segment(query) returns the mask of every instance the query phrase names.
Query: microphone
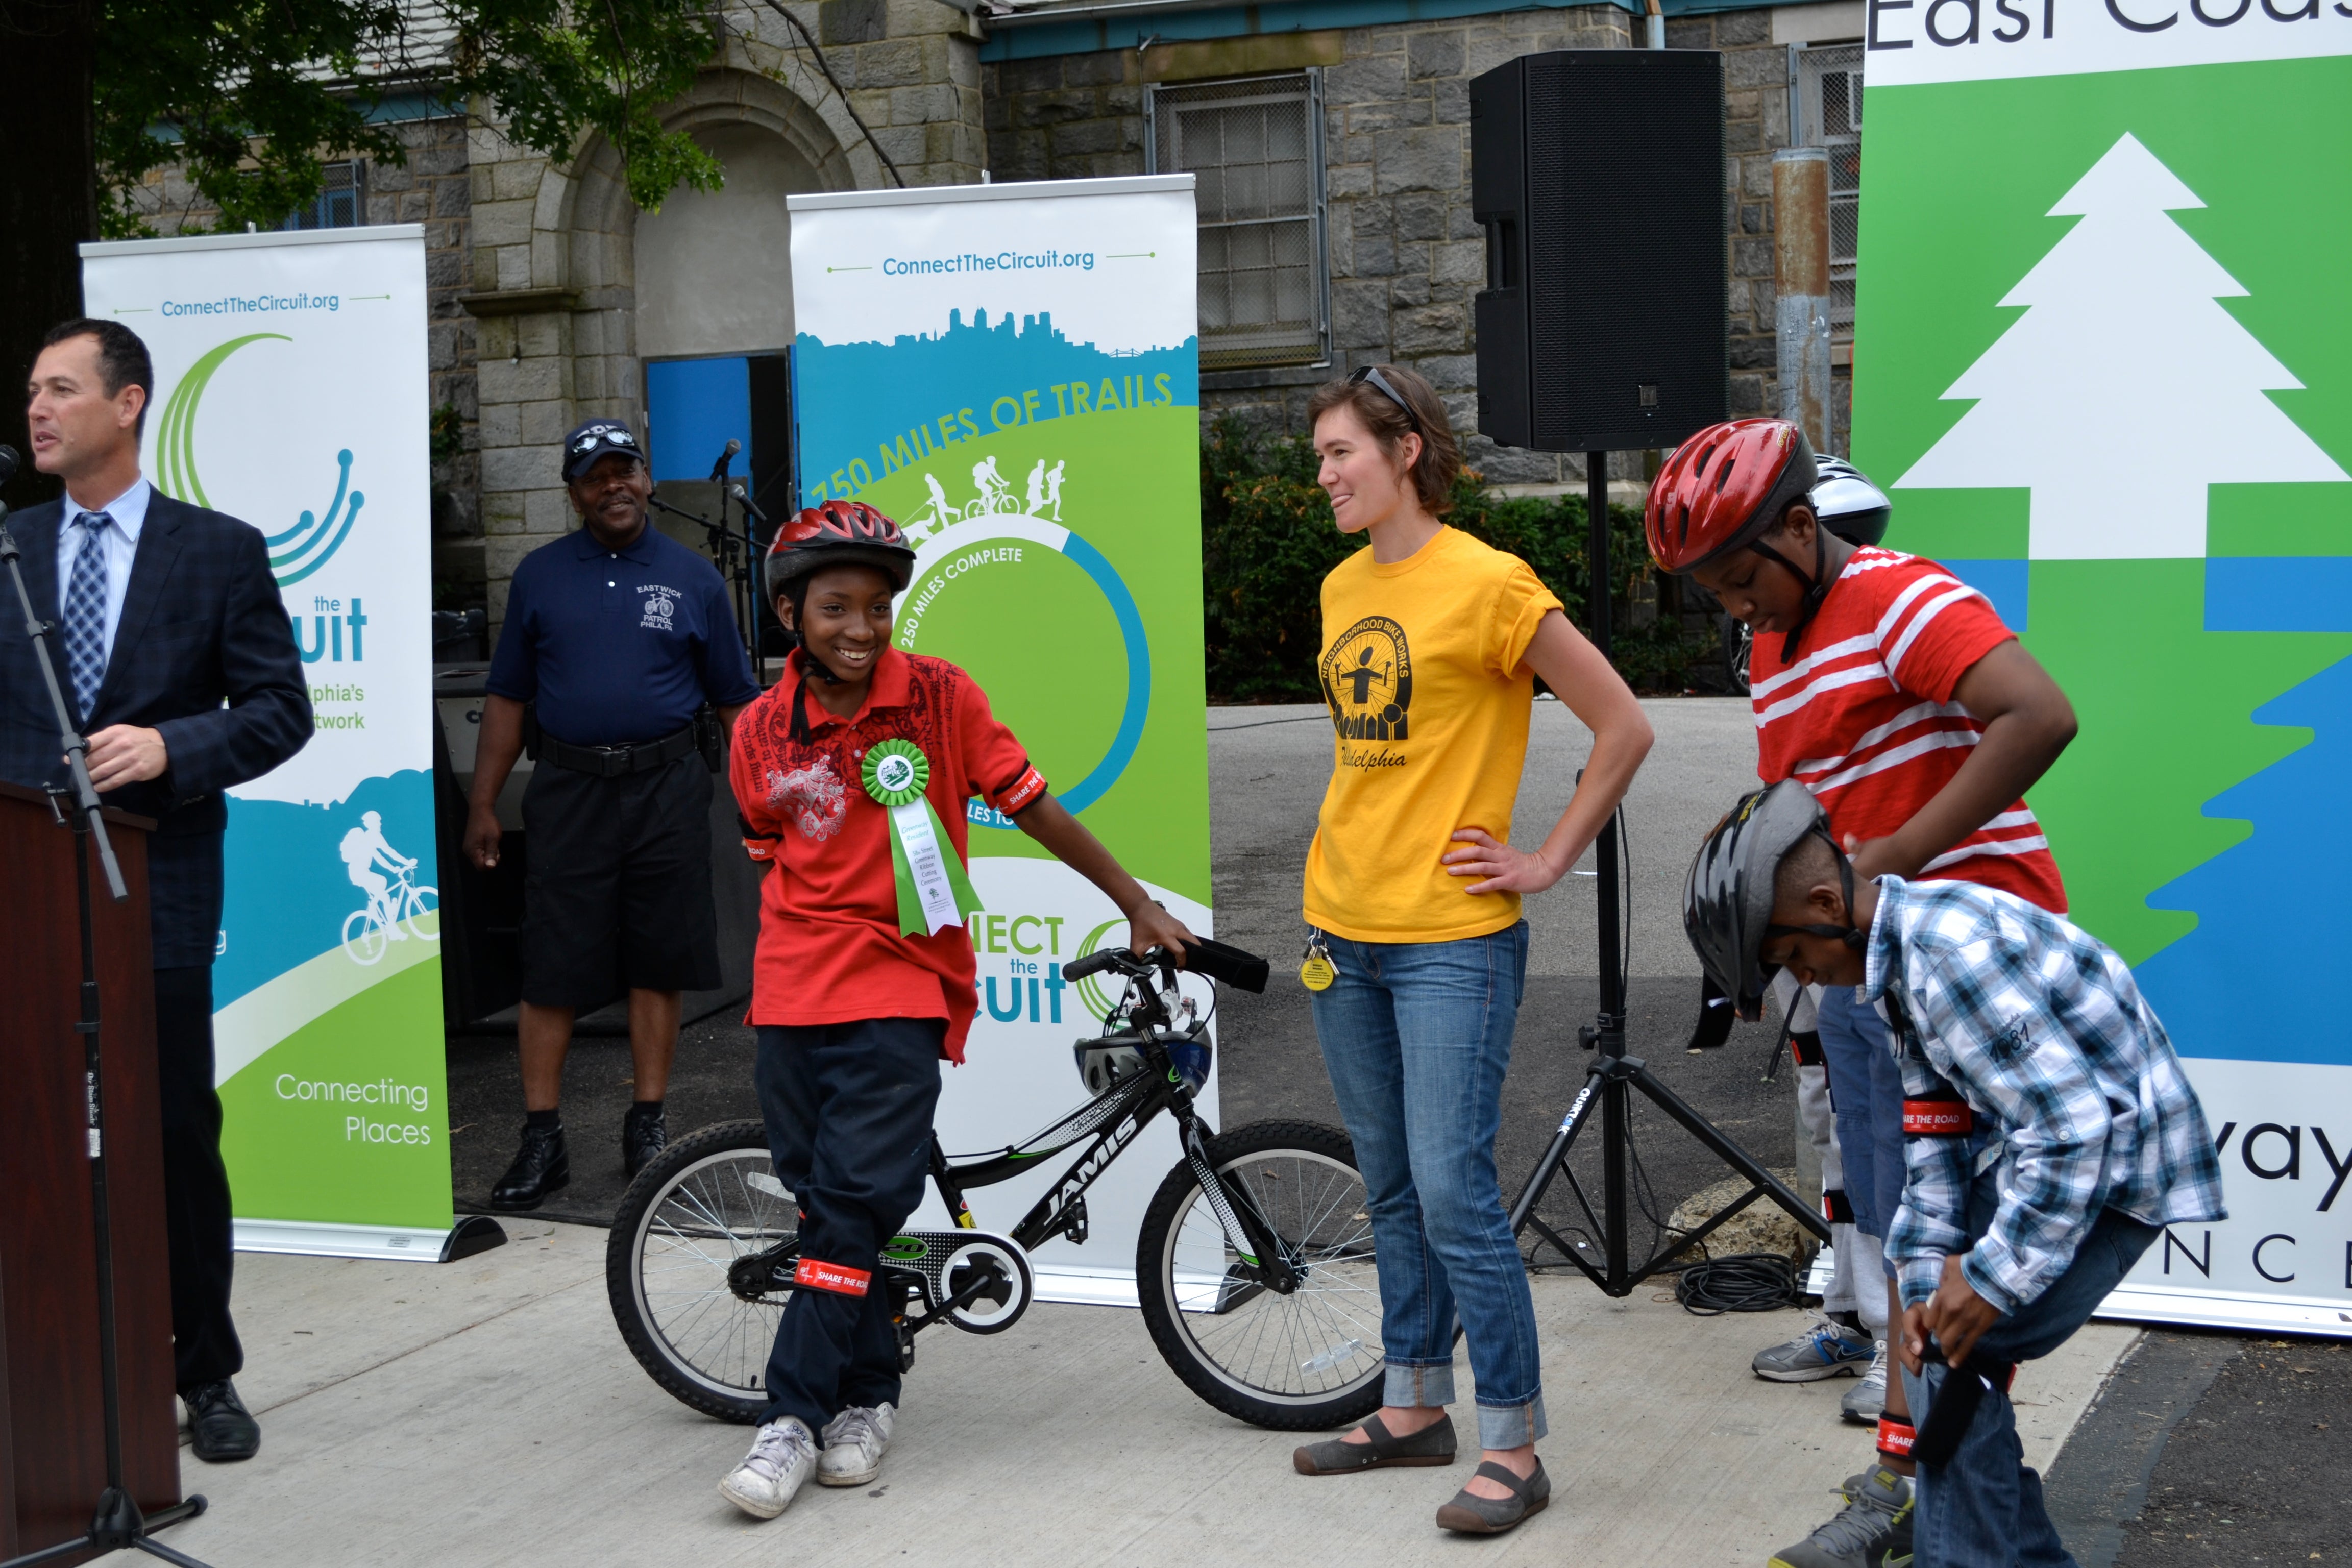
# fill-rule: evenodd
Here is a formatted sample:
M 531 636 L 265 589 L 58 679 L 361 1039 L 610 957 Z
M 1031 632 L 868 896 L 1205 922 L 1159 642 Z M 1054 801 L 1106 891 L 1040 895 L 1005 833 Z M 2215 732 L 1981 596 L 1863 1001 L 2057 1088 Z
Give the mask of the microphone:
M 742 505 L 751 514 L 763 523 L 768 521 L 764 513 L 752 500 L 743 484 L 737 482 L 731 486 L 730 492 L 733 499 Z
M 20 456 L 13 447 L 0 443 L 0 484 L 4 484 L 15 475 L 20 464 Z
M 740 440 L 730 438 L 727 442 L 724 449 L 715 463 L 709 476 L 709 482 L 721 484 L 725 481 L 731 460 L 741 449 Z

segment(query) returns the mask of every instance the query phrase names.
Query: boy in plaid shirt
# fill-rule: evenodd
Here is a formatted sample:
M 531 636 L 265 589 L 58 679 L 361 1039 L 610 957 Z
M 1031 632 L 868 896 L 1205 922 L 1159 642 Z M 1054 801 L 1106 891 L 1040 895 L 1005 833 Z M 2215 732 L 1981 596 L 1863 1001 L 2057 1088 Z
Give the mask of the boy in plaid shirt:
M 1919 1427 L 1916 1568 L 2072 1564 L 2044 1510 L 2039 1477 L 2024 1465 L 2006 1389 L 2017 1363 L 2047 1355 L 2083 1325 L 2167 1225 L 2225 1218 L 2218 1159 L 2200 1106 L 2161 1026 L 2118 955 L 2076 926 L 2019 896 L 1974 884 L 1859 881 L 1803 785 L 1790 780 L 1748 795 L 1710 836 L 1693 868 L 1685 922 L 1710 977 L 1747 1012 L 1772 972 L 1785 966 L 1801 983 L 1856 987 L 1859 1002 L 1887 1001 L 1904 1079 L 1907 1184 L 1887 1242 L 1905 1307 L 1898 1352 Z

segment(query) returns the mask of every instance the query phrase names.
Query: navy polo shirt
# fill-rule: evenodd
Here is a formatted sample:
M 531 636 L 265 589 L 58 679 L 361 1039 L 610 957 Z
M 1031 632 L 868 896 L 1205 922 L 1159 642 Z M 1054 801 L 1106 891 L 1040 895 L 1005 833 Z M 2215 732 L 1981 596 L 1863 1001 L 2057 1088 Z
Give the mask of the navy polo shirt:
M 660 739 L 684 728 L 705 700 L 721 708 L 746 704 L 761 695 L 741 642 L 723 580 L 709 561 L 662 533 L 648 522 L 633 543 L 616 552 L 599 543 L 585 526 L 530 553 L 518 565 L 511 582 L 507 616 L 486 684 L 490 694 L 535 704 L 541 731 L 567 742 L 585 746 L 628 744 Z

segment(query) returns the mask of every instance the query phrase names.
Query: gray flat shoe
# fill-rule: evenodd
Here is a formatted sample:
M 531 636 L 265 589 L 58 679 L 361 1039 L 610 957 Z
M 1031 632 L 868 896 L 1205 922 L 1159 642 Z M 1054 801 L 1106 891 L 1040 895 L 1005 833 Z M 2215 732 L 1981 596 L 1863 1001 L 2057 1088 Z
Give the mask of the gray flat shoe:
M 1368 1443 L 1357 1444 L 1334 1439 L 1300 1447 L 1294 1453 L 1294 1468 L 1304 1476 L 1330 1476 L 1385 1468 L 1443 1467 L 1454 1462 L 1457 1452 L 1456 1436 L 1449 1415 L 1406 1437 L 1399 1438 L 1391 1434 L 1376 1413 L 1359 1428 L 1369 1437 Z
M 1437 1511 L 1436 1522 L 1442 1529 L 1463 1533 L 1495 1534 L 1509 1531 L 1549 1504 L 1550 1489 L 1548 1477 L 1539 1461 L 1531 1476 L 1523 1479 L 1495 1462 L 1481 1462 L 1474 1475 L 1494 1479 L 1509 1489 L 1513 1495 L 1507 1499 L 1489 1499 L 1463 1490 Z

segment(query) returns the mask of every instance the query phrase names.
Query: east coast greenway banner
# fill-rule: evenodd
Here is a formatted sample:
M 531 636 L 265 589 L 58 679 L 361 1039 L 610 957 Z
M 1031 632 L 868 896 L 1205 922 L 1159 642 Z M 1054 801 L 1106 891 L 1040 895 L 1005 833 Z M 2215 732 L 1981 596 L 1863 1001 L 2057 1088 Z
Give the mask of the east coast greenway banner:
M 919 549 L 915 574 L 897 610 L 897 647 L 952 660 L 974 675 L 1061 799 L 1162 902 L 1202 935 L 1212 933 L 1197 467 L 1199 433 L 1193 176 L 1181 175 L 791 197 L 797 469 L 803 505 L 845 496 L 874 505 L 905 526 Z M 1127 936 L 1116 907 L 994 812 L 970 805 L 971 880 L 986 909 L 967 925 L 978 957 L 980 1010 L 965 1068 L 948 1069 L 938 1127 L 950 1153 L 1005 1147 L 1082 1098 L 1069 1046 L 1096 1029 L 1108 1000 L 1101 978 L 1064 982 L 1063 963 Z M 1143 1209 L 1179 1151 L 1165 1121 L 1127 1152 L 1088 1193 L 1091 1238 L 1040 1249 L 1041 1295 L 1131 1303 L 1134 1247 Z M 1066 1161 L 1046 1173 L 968 1194 L 982 1226 L 1009 1231 Z
M 2219 1142 L 2231 1219 L 2170 1230 L 2108 1305 L 2121 1316 L 2352 1334 L 2352 1019 L 2343 987 L 2352 938 L 2352 5 L 2333 0 L 1871 0 L 1855 372 L 1855 458 L 1895 489 L 1895 546 L 1943 559 L 1988 592 L 2075 703 L 2081 735 L 2032 797 L 2065 878 L 2074 918 L 2124 954 L 2185 1058 Z
M 426 305 L 422 228 L 401 226 L 89 245 L 83 248 L 86 310 L 132 327 L 152 353 L 156 381 L 142 444 L 143 471 L 163 493 L 240 518 L 262 531 L 309 679 L 318 730 L 299 754 L 269 774 L 229 791 L 225 909 L 214 968 L 216 1069 L 240 1247 L 435 1259 L 452 1224 L 432 786 Z

